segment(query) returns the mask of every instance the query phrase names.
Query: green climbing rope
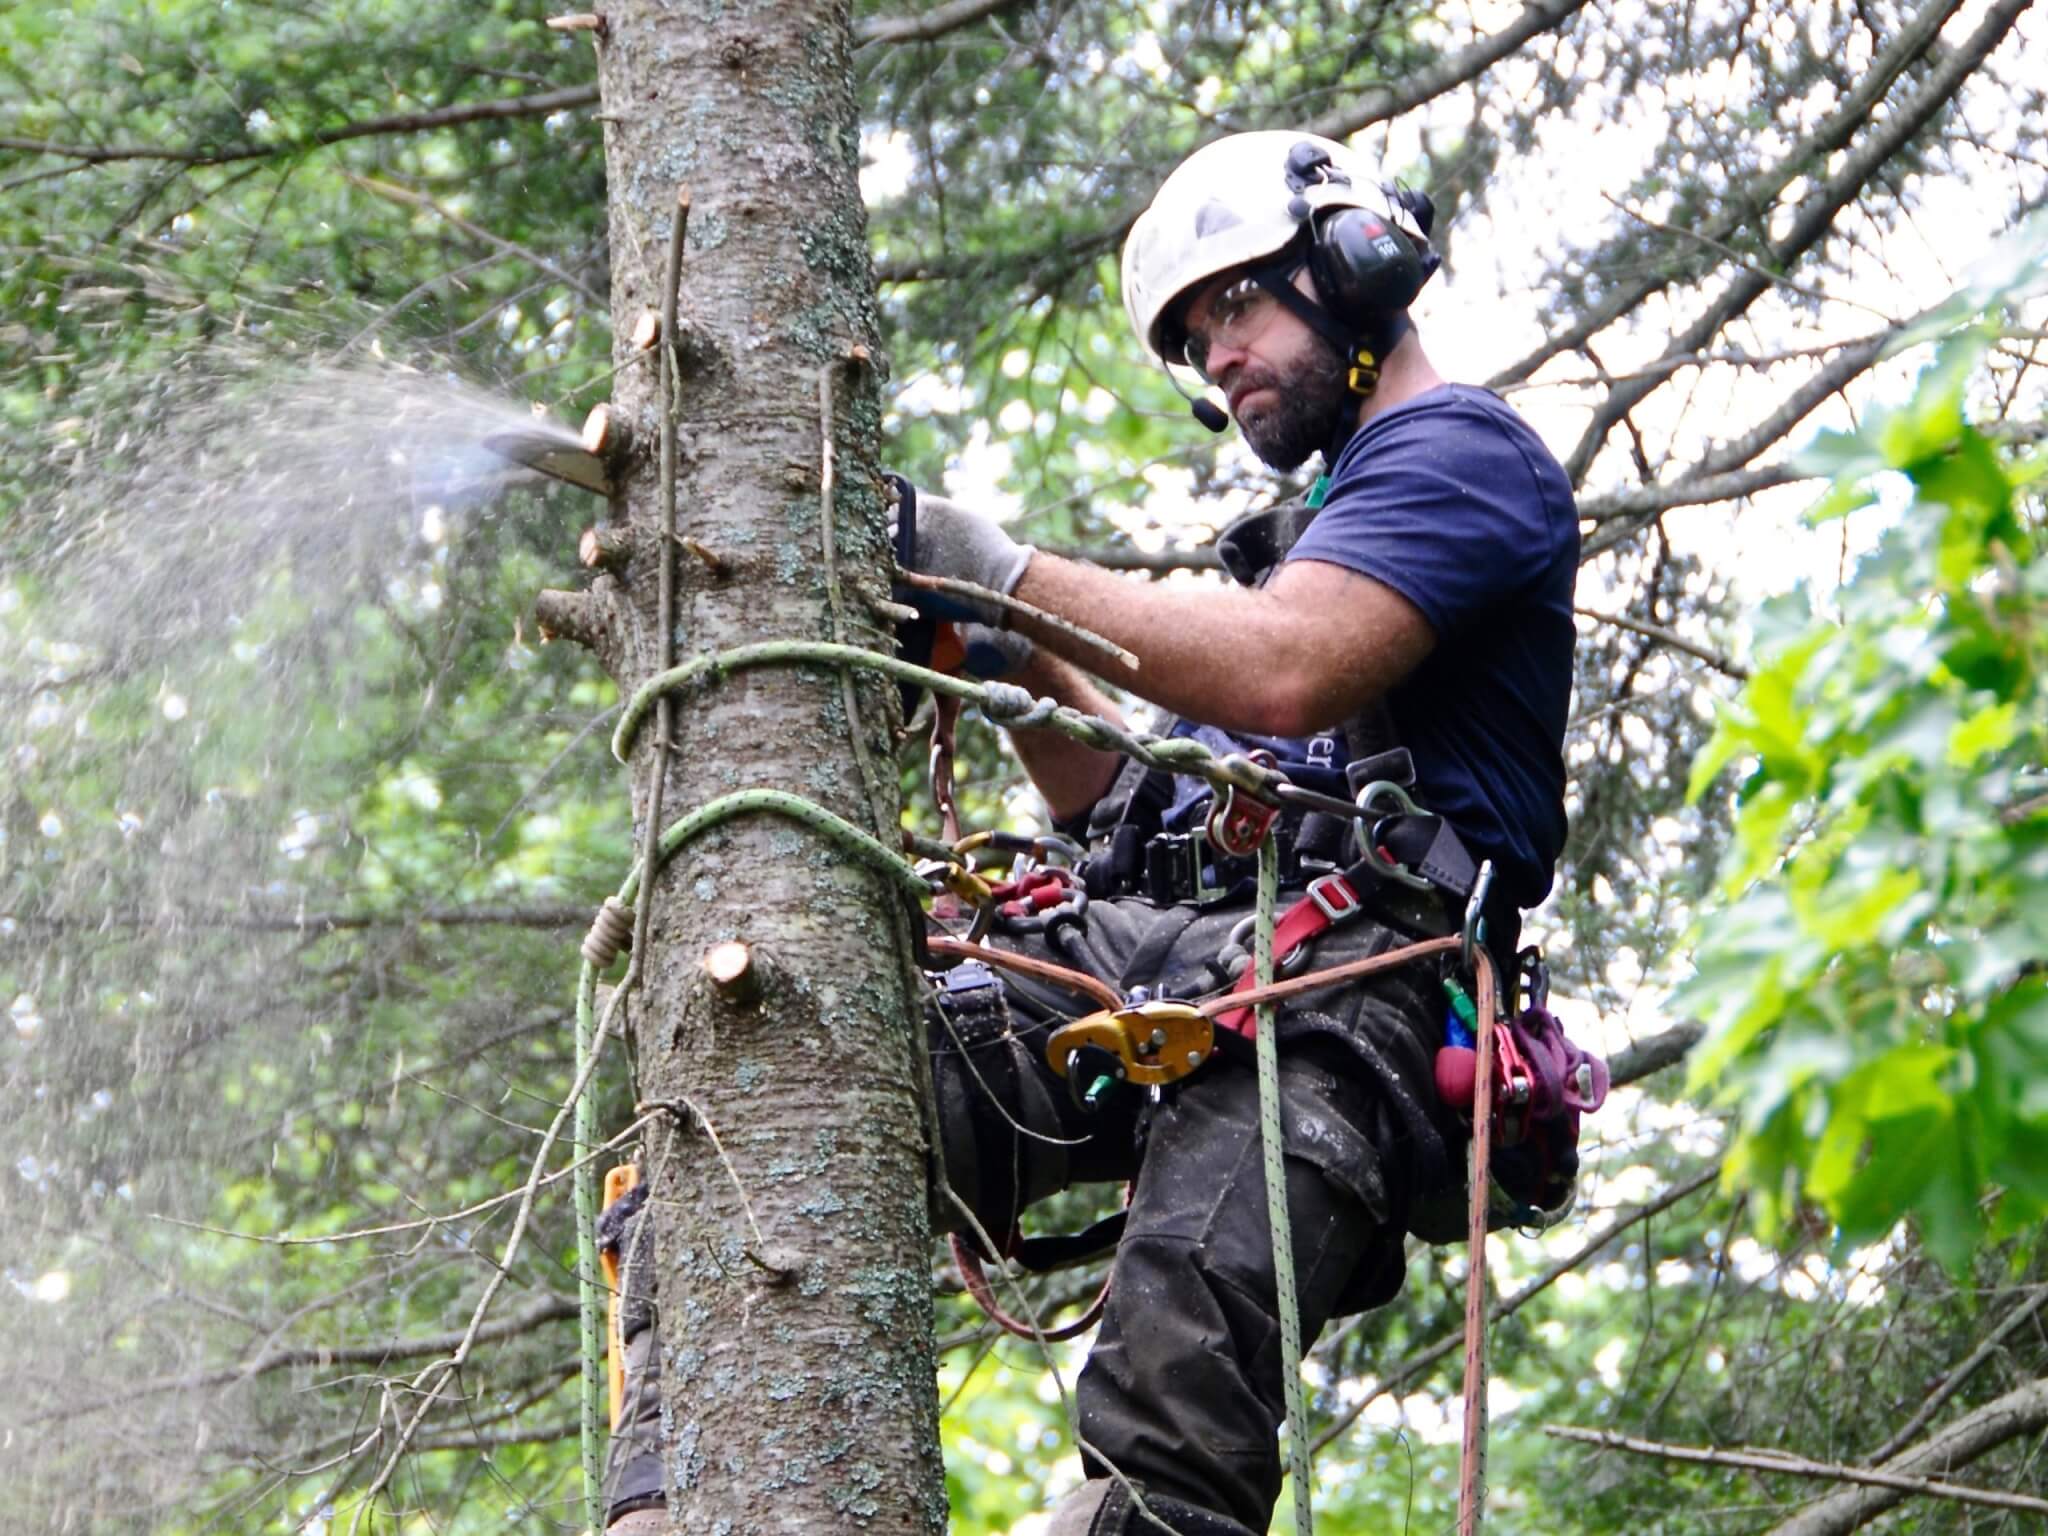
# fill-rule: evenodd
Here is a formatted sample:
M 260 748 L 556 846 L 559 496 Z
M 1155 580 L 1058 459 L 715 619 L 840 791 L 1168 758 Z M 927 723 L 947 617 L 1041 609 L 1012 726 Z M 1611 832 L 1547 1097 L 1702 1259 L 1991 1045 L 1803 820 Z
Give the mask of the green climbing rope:
M 1148 766 L 1199 777 L 1215 785 L 1261 794 L 1285 780 L 1285 775 L 1235 754 L 1220 757 L 1198 740 L 1134 731 L 999 681 L 980 682 L 929 669 L 859 646 L 832 642 L 784 640 L 759 642 L 695 658 L 650 678 L 624 705 L 612 741 L 613 754 L 622 764 L 658 698 L 704 680 L 717 680 L 737 671 L 766 665 L 862 668 L 972 704 L 998 724 L 1050 728 L 1097 750 L 1120 752 Z
M 602 1305 L 596 1235 L 598 1200 L 596 1164 L 587 1155 L 598 1139 L 596 1096 L 588 1090 L 588 1067 L 595 1043 L 594 1003 L 597 968 L 585 960 L 579 979 L 576 1010 L 576 1071 L 586 1087 L 576 1106 L 573 1141 L 578 1155 L 585 1158 L 574 1178 L 574 1200 L 578 1239 L 579 1335 L 581 1359 L 580 1444 L 586 1529 L 593 1533 L 603 1531 L 602 1484 L 602 1439 L 600 1430 Z
M 1284 1130 L 1280 1100 L 1276 1010 L 1271 1002 L 1257 1005 L 1255 1043 L 1265 1190 L 1273 1254 L 1280 1330 L 1292 1507 L 1296 1536 L 1312 1536 L 1309 1433 L 1301 1376 L 1302 1345 L 1284 1162 Z M 1277 844 L 1270 828 L 1259 849 L 1254 961 L 1256 984 L 1264 988 L 1274 980 L 1273 946 L 1279 865 Z

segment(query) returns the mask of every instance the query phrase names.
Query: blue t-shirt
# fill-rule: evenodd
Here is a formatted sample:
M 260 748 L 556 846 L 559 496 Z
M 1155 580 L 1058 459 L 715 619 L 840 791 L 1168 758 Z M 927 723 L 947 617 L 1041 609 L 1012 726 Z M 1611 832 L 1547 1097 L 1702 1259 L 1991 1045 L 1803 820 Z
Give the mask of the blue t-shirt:
M 1332 469 L 1324 508 L 1286 557 L 1327 562 L 1381 581 L 1414 604 L 1435 631 L 1436 646 L 1411 676 L 1387 696 L 1397 739 L 1414 756 L 1417 800 L 1454 825 L 1475 859 L 1493 858 L 1501 890 L 1526 909 L 1547 895 L 1566 834 L 1562 742 L 1573 678 L 1573 595 L 1579 552 L 1578 522 L 1569 483 L 1554 456 L 1514 410 L 1488 390 L 1445 384 L 1376 416 L 1350 439 Z

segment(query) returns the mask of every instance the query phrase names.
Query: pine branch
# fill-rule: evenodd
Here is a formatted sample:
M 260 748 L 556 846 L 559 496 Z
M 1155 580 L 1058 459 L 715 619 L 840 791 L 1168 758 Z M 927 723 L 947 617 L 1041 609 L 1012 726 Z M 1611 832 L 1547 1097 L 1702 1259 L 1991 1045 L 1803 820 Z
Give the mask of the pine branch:
M 1997 1490 L 1981 1489 L 1930 1478 L 1822 1462 L 1769 1450 L 1730 1450 L 1672 1445 L 1609 1432 L 1549 1424 L 1542 1428 L 1550 1436 L 1655 1458 L 1853 1484 L 1848 1496 L 1859 1499 L 1868 1494 L 1884 1501 L 1869 1512 L 1898 1503 L 1906 1495 L 1931 1496 L 1975 1505 L 2048 1514 L 2048 1500 Z M 1855 1528 L 1832 1520 L 1811 1526 L 1812 1536 Z M 2042 1398 L 2042 1418 L 2048 1418 L 2048 1382 L 2038 1382 L 2021 1392 L 2032 1392 Z M 1804 1529 L 1802 1524 L 1817 1513 L 1818 1507 L 1777 1528 L 1777 1534 Z M 2002 1440 L 2022 1431 L 2012 1426 L 1999 1436 Z M 1862 1515 L 1854 1522 L 1861 1525 L 1869 1515 Z
M 599 90 L 594 84 L 531 95 L 460 104 L 417 112 L 356 121 L 294 139 L 263 145 L 243 144 L 211 149 L 147 145 L 88 146 L 0 135 L 0 149 L 60 157 L 92 165 L 139 160 L 170 162 L 194 167 L 286 156 L 359 138 L 413 134 L 480 121 L 499 121 L 547 115 L 597 103 Z
M 1489 37 L 1483 37 L 1429 69 L 1411 74 L 1399 88 L 1377 87 L 1364 92 L 1349 105 L 1308 124 L 1305 131 L 1339 139 L 1399 116 L 1475 79 L 1536 34 L 1555 27 L 1586 6 L 1587 0 L 1531 0 L 1513 25 Z M 1065 268 L 1120 245 L 1150 201 L 1151 192 L 1126 204 L 1110 222 L 1089 235 L 1063 234 L 1055 245 L 991 259 L 987 254 L 893 258 L 874 263 L 877 283 L 902 283 L 971 277 L 978 282 L 989 282 L 993 266 L 1027 274 L 1057 258 Z M 1242 126 L 1292 128 L 1299 125 L 1290 119 Z M 1221 130 L 1202 139 L 1196 148 L 1224 135 Z
M 1966 41 L 1942 58 L 1920 89 L 1845 155 L 1838 170 L 1800 202 L 1785 237 L 1765 247 L 1769 264 L 1784 272 L 1825 238 L 1840 214 L 1861 194 L 1867 183 L 1951 101 L 1972 74 L 2001 43 L 2033 0 L 2000 0 Z M 1671 340 L 1664 355 L 1683 355 L 1699 351 L 1773 285 L 1774 278 L 1751 267 L 1740 270 L 1700 316 Z M 1573 486 L 1580 484 L 1613 427 L 1638 403 L 1660 386 L 1660 381 L 1648 378 L 1617 387 L 1595 410 L 1593 418 L 1564 466 Z
M 1717 216 L 1700 227 L 1699 233 L 1724 242 L 1740 234 L 1749 222 L 1754 208 L 1770 206 L 1789 184 L 1848 145 L 1901 74 L 1935 44 L 1942 26 L 1961 7 L 1960 0 L 1930 0 L 1882 51 L 1833 114 L 1770 167 L 1751 180 L 1741 193 L 1727 198 Z M 1575 323 L 1488 381 L 1496 389 L 1528 379 L 1553 357 L 1578 349 L 1601 331 L 1671 285 L 1678 273 L 1659 270 L 1618 288 Z
M 583 906 L 425 908 L 398 913 L 360 912 L 268 913 L 202 909 L 171 909 L 155 912 L 123 911 L 86 915 L 0 912 L 0 919 L 24 931 L 45 933 L 214 929 L 232 931 L 307 934 L 387 928 L 496 926 L 537 929 L 580 928 L 589 922 L 592 910 Z

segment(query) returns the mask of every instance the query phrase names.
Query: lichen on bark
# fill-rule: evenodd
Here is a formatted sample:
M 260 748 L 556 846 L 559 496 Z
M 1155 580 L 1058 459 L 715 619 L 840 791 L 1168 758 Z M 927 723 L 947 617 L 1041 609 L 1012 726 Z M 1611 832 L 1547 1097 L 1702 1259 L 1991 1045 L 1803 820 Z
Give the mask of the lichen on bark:
M 681 851 L 651 884 L 655 947 L 636 1020 L 641 1099 L 692 1105 L 715 1130 L 732 1171 L 690 1118 L 662 1128 L 647 1148 L 657 1231 L 657 1284 L 674 1530 L 705 1533 L 840 1528 L 942 1532 L 946 1511 L 936 1430 L 922 1120 L 915 1087 L 922 1032 L 890 892 L 786 823 L 730 823 Z M 680 303 L 680 417 L 689 437 L 677 467 L 678 527 L 726 562 L 724 579 L 678 571 L 678 657 L 777 635 L 825 636 L 834 630 L 822 569 L 819 369 L 834 368 L 834 527 L 848 639 L 883 644 L 857 594 L 886 590 L 884 515 L 876 481 L 879 369 L 854 357 L 879 357 L 873 285 L 856 176 L 858 142 L 845 0 L 743 5 L 710 0 L 624 0 L 608 7 L 600 67 L 605 100 L 615 352 L 623 365 L 636 318 L 660 307 L 661 270 L 679 181 L 692 198 Z M 804 795 L 884 835 L 852 747 L 860 731 L 893 816 L 889 688 L 862 685 L 850 720 L 836 674 L 750 672 L 677 699 L 665 820 L 735 786 L 773 786 Z M 659 523 L 657 372 L 626 365 L 615 377 L 615 406 L 638 446 L 621 473 L 618 514 L 655 548 Z M 617 680 L 631 690 L 660 665 L 652 561 L 627 584 L 604 578 L 621 640 Z M 702 982 L 698 961 L 712 944 L 735 937 L 775 957 L 775 982 L 742 1018 Z M 634 751 L 635 808 L 645 811 L 653 732 Z M 757 1233 L 787 1273 L 758 1264 Z

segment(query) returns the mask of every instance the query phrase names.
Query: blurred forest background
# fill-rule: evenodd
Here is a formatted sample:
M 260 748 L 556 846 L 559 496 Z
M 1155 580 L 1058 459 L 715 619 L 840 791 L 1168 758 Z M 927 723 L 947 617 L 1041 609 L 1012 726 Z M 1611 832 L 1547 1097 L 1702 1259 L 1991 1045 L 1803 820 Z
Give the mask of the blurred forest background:
M 2048 581 L 2040 484 L 2047 28 L 2025 2 L 1473 0 L 1468 4 L 904 0 L 856 7 L 864 179 L 888 351 L 892 466 L 1006 513 L 1034 540 L 1177 581 L 1208 581 L 1213 531 L 1282 488 L 1228 440 L 1203 433 L 1127 332 L 1114 285 L 1120 238 L 1171 165 L 1218 132 L 1287 125 L 1349 139 L 1436 200 L 1447 266 L 1418 313 L 1440 367 L 1503 391 L 1567 461 L 1586 521 L 1568 850 L 1552 902 L 1536 916 L 1566 1013 L 1635 1079 L 1591 1124 L 1581 1210 L 1549 1235 L 1498 1237 L 1492 1518 L 1501 1532 L 2038 1531 L 2048 1417 L 2048 976 Z M 77 4 L 0 10 L 0 759 L 0 1374 L 0 1530 L 179 1533 L 342 1529 L 408 1375 L 459 1337 L 539 1134 L 567 1090 L 577 939 L 631 856 L 625 786 L 606 750 L 612 686 L 585 652 L 536 643 L 531 594 L 568 581 L 593 499 L 508 477 L 482 439 L 602 401 L 611 365 L 603 161 L 590 41 L 511 1 Z M 428 1420 L 378 1524 L 434 1532 L 576 1530 L 574 1240 L 560 1182 L 452 1401 Z M 1328 1534 L 1446 1530 L 1454 1508 L 1459 1251 L 1417 1249 L 1399 1302 L 1330 1332 L 1313 1356 L 1319 1523 Z M 948 1481 L 957 1532 L 1022 1529 L 1079 1471 L 1044 1361 L 983 1325 L 938 1249 Z M 963 741 L 971 815 L 1027 826 L 1035 809 L 986 726 Z M 2019 1496 L 2019 1505 L 1843 1484 L 1841 1470 L 1881 1465 Z M 1654 1447 L 1753 1447 L 1835 1468 L 1821 1479 L 1656 1455 Z M 632 1088 L 615 1064 L 604 1123 L 630 1123 Z M 1086 1272 L 1043 1282 L 1046 1304 L 1094 1293 Z M 691 259 L 716 259 L 716 221 L 697 222 Z M 926 816 L 914 740 L 905 795 Z

